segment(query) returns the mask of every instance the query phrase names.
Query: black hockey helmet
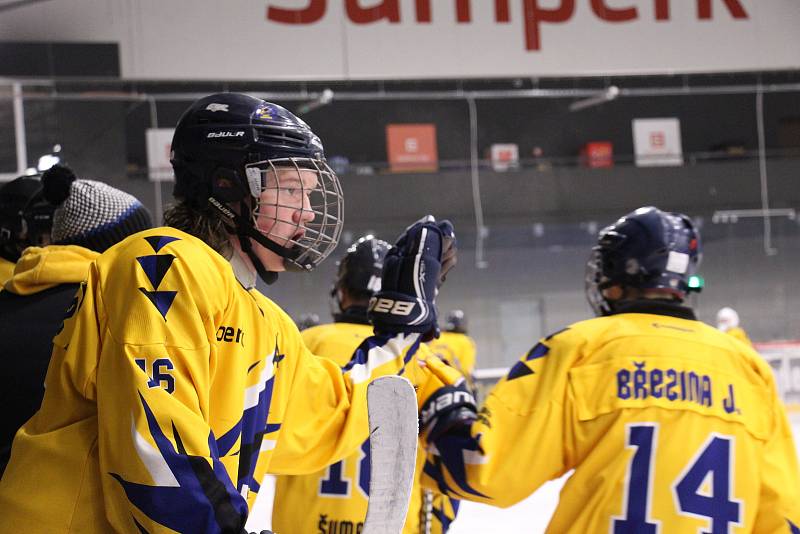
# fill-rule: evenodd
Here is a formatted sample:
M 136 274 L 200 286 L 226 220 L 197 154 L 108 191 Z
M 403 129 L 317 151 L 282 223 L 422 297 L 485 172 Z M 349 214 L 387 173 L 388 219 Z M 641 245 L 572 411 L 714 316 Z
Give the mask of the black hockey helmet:
M 171 160 L 175 173 L 174 196 L 199 210 L 212 209 L 219 213 L 239 239 L 263 277 L 273 279 L 249 250 L 248 236 L 284 258 L 286 270 L 309 271 L 326 258 L 338 243 L 343 221 L 343 196 L 338 178 L 325 161 L 322 143 L 306 123 L 281 106 L 248 95 L 235 93 L 220 93 L 198 99 L 182 116 L 176 128 L 172 143 Z M 293 169 L 298 172 L 313 171 L 317 177 L 316 186 L 306 189 L 301 179 L 300 186 L 308 197 L 314 220 L 304 224 L 296 239 L 278 243 L 271 236 L 256 229 L 255 218 L 263 207 L 259 205 L 261 193 L 269 188 L 282 192 L 290 189 L 281 187 L 278 169 Z M 293 221 L 282 221 L 299 227 Z
M 384 257 L 391 247 L 387 242 L 370 235 L 366 235 L 360 238 L 348 248 L 345 255 L 338 263 L 338 268 L 331 295 L 336 303 L 336 308 L 342 312 L 337 292 L 341 289 L 345 289 L 356 299 L 368 300 L 374 292 L 380 291 L 381 285 L 381 280 Z
M 48 240 L 52 225 L 54 207 L 45 200 L 42 194 L 42 184 L 39 175 L 19 177 L 5 184 L 0 189 L 0 255 L 9 261 L 17 262 L 22 251 L 29 246 L 45 244 Z
M 697 271 L 701 258 L 700 236 L 689 216 L 678 213 L 664 212 L 654 207 L 642 207 L 624 216 L 614 223 L 600 231 L 597 245 L 593 247 L 587 266 L 586 281 L 587 299 L 597 315 L 606 315 L 613 312 L 613 303 L 604 296 L 603 291 L 613 286 L 636 288 L 646 290 L 659 290 L 675 299 L 682 301 L 691 290 L 688 279 Z

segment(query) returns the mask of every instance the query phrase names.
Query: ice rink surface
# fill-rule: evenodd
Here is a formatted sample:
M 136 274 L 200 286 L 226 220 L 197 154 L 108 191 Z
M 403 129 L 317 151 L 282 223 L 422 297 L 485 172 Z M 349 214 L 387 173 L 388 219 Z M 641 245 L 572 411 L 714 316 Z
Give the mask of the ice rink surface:
M 501 532 L 505 534 L 539 534 L 544 532 L 557 503 L 560 490 L 567 476 L 560 479 L 546 483 L 530 497 L 507 509 L 501 509 L 486 505 L 462 501 L 457 520 L 452 524 L 449 534 L 474 534 L 490 532 Z M 800 459 L 800 419 L 796 418 L 793 423 L 795 443 Z

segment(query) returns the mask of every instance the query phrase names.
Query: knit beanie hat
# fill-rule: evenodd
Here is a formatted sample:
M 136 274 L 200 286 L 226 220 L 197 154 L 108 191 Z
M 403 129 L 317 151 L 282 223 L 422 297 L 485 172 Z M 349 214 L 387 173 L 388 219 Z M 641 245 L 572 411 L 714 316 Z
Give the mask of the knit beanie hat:
M 67 244 L 78 245 L 98 252 L 102 252 L 128 236 L 153 226 L 148 210 L 133 196 L 99 181 L 77 179 L 71 169 L 62 165 L 55 165 L 42 175 L 43 193 L 46 200 L 56 206 L 52 228 L 52 240 L 54 244 Z

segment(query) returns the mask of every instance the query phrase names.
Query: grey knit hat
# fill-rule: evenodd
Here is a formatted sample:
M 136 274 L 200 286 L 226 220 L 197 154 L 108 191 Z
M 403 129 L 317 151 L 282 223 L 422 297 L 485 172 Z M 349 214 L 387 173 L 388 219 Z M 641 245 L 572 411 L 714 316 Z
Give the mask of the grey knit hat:
M 54 213 L 52 229 L 52 243 L 57 244 L 70 244 L 79 245 L 101 253 L 129 235 L 153 227 L 148 210 L 133 196 L 99 181 L 78 179 L 70 169 L 62 165 L 56 165 L 42 175 L 43 191 L 46 200 L 57 207 Z

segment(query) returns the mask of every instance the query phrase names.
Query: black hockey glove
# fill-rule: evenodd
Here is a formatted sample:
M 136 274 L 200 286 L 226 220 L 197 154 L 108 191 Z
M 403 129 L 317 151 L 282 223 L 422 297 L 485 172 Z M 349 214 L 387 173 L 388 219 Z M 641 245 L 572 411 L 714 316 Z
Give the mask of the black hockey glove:
M 370 299 L 369 315 L 377 333 L 422 333 L 426 341 L 439 336 L 435 300 L 438 290 L 450 268 L 456 264 L 455 238 L 452 224 L 446 220 L 437 223 L 433 216 L 428 215 L 407 228 L 387 254 L 384 260 L 381 290 Z
M 420 412 L 420 431 L 427 444 L 433 444 L 438 439 L 446 434 L 462 432 L 468 432 L 471 425 L 477 418 L 477 409 L 475 400 L 468 388 L 465 379 L 461 380 L 453 385 L 444 386 L 436 390 L 425 402 Z

